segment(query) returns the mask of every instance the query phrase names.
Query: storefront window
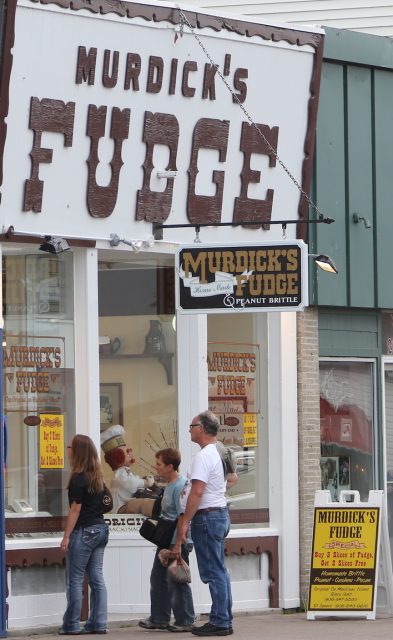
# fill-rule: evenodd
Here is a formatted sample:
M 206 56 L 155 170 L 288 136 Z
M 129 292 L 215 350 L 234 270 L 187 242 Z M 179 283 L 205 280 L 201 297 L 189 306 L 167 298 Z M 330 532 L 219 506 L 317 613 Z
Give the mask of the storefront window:
M 361 500 L 367 500 L 369 491 L 374 488 L 374 380 L 373 363 L 367 362 L 329 361 L 320 363 L 320 421 L 321 443 L 321 488 L 329 490 L 333 501 L 337 501 L 342 490 L 359 490 Z
M 267 371 L 266 348 L 267 314 L 235 314 L 224 318 L 220 315 L 208 315 L 208 383 L 209 407 L 218 417 L 220 421 L 219 439 L 232 448 L 237 459 L 238 483 L 227 492 L 232 524 L 251 523 L 265 524 L 269 521 L 268 478 L 268 432 L 266 420 L 267 413 Z
M 140 262 L 108 261 L 99 261 L 100 402 L 100 423 L 101 437 L 112 426 L 119 425 L 124 428 L 123 438 L 127 447 L 131 448 L 134 461 L 131 466 L 132 473 L 140 479 L 155 474 L 155 452 L 159 449 L 178 446 L 176 367 L 176 357 L 174 285 L 173 267 L 165 263 L 150 265 Z M 110 486 L 113 481 L 114 469 L 104 463 L 105 478 Z
M 67 466 L 65 449 L 67 441 L 75 432 L 74 397 L 74 354 L 73 257 L 71 253 L 56 255 L 16 255 L 7 253 L 3 258 L 3 311 L 5 323 L 3 344 L 4 388 L 4 410 L 8 440 L 5 479 L 5 513 L 7 520 L 7 533 L 10 537 L 19 531 L 45 531 L 51 528 L 50 517 L 65 515 L 67 507 L 65 487 L 69 471 Z
M 393 363 L 386 363 L 384 366 L 384 414 L 385 422 L 386 444 L 386 471 L 387 489 L 386 493 L 387 497 L 388 523 L 391 553 L 393 561 Z

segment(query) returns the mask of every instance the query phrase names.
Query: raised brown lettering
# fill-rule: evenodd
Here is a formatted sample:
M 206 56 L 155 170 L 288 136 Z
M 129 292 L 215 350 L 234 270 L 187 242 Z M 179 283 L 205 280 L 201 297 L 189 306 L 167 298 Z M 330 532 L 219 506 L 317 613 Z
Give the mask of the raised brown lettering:
M 219 161 L 223 163 L 226 159 L 229 130 L 229 121 L 212 119 L 202 118 L 197 123 L 194 129 L 192 150 L 189 171 L 189 179 L 187 205 L 187 210 L 189 219 L 191 223 L 204 222 L 215 223 L 221 221 L 221 214 L 225 173 L 224 171 L 213 171 L 212 181 L 216 184 L 216 194 L 213 196 L 197 195 L 195 191 L 196 180 L 198 172 L 198 157 L 199 149 L 203 148 L 210 149 L 217 149 L 219 153 Z
M 114 209 L 117 200 L 120 170 L 123 165 L 121 153 L 123 141 L 128 138 L 130 115 L 130 109 L 121 110 L 115 106 L 112 110 L 112 115 L 110 136 L 114 141 L 114 153 L 111 161 L 112 175 L 109 185 L 105 186 L 98 185 L 96 181 L 96 170 L 99 163 L 98 152 L 98 146 L 100 138 L 104 137 L 107 107 L 105 106 L 97 107 L 94 105 L 89 105 L 87 129 L 87 134 L 91 139 L 90 154 L 87 161 L 88 169 L 87 203 L 89 212 L 92 217 L 99 218 L 105 218 L 111 215 Z
M 83 82 L 88 82 L 89 85 L 94 85 L 95 77 L 95 72 L 97 52 L 97 48 L 90 48 L 88 55 L 86 49 L 86 48 L 82 46 L 78 46 L 78 54 L 76 76 L 76 84 L 80 84 Z
M 141 59 L 140 55 L 133 53 L 128 53 L 126 61 L 126 68 L 124 85 L 124 89 L 129 90 L 131 81 L 132 81 L 132 87 L 134 91 L 139 91 L 139 77 L 141 70 Z
M 176 163 L 179 135 L 179 123 L 175 116 L 169 114 L 145 112 L 143 139 L 146 145 L 146 152 L 144 164 L 143 163 L 144 175 L 142 189 L 138 190 L 136 212 L 136 219 L 151 222 L 162 222 L 167 219 L 170 213 L 172 203 L 174 179 L 173 177 L 167 178 L 167 184 L 164 192 L 155 192 L 150 190 L 150 181 L 153 168 L 153 157 L 154 145 L 159 144 L 164 145 L 169 147 L 169 159 L 166 171 L 177 171 Z
M 161 57 L 154 56 L 150 56 L 149 60 L 148 73 L 148 77 L 146 89 L 147 93 L 159 93 L 162 87 L 163 71 L 164 67 L 164 63 Z
M 195 88 L 189 87 L 188 81 L 189 73 L 197 71 L 198 67 L 196 61 L 187 61 L 184 65 L 183 69 L 182 86 L 182 92 L 183 96 L 188 97 L 193 97 L 195 93 Z
M 269 156 L 269 166 L 272 167 L 276 166 L 276 157 L 272 151 L 277 149 L 279 127 L 275 127 L 271 128 L 266 125 L 258 124 L 255 127 L 243 121 L 242 128 L 240 149 L 244 155 L 244 160 L 241 175 L 241 191 L 240 196 L 235 199 L 233 221 L 240 223 L 242 220 L 253 221 L 262 225 L 264 229 L 268 229 L 271 215 L 274 191 L 271 189 L 267 189 L 267 196 L 265 200 L 252 199 L 248 197 L 248 187 L 250 183 L 259 183 L 261 174 L 259 171 L 252 170 L 250 164 L 252 154 L 256 153 Z M 269 144 L 261 137 L 259 131 L 262 132 Z
M 39 167 L 40 163 L 44 163 L 51 164 L 53 150 L 41 147 L 42 132 L 46 131 L 64 135 L 64 146 L 68 147 L 72 146 L 75 108 L 75 102 L 65 103 L 59 100 L 44 99 L 40 100 L 35 97 L 31 97 L 29 126 L 34 132 L 32 149 L 30 153 L 31 161 L 31 170 L 30 179 L 25 180 L 23 211 L 33 211 L 37 213 L 42 210 L 42 202 L 44 182 L 39 179 Z
M 202 98 L 203 99 L 209 98 L 211 100 L 216 100 L 215 83 L 215 77 L 217 70 L 217 66 L 206 63 L 205 66 L 203 85 Z
M 104 58 L 103 71 L 102 78 L 103 86 L 107 88 L 113 88 L 116 86 L 118 78 L 119 52 L 114 50 L 113 54 L 112 63 L 112 69 L 110 74 L 109 70 L 111 54 L 110 50 L 106 49 L 104 53 Z

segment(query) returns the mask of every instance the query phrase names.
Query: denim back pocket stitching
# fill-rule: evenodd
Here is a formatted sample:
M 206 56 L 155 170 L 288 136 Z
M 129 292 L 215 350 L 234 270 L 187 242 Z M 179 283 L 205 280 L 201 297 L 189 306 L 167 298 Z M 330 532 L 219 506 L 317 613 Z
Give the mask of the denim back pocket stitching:
M 108 531 L 105 529 L 98 528 L 94 525 L 89 527 L 84 528 L 82 534 L 82 541 L 89 546 L 94 547 L 98 546 L 101 543 L 106 545 L 108 535 Z

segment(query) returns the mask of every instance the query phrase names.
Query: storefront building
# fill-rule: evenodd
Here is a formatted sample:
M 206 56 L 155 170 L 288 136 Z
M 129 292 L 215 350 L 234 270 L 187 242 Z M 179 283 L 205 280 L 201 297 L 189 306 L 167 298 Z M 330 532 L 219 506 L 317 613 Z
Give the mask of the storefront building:
M 209 405 L 220 417 L 223 437 L 237 452 L 240 480 L 229 497 L 233 527 L 226 545 L 236 610 L 299 606 L 298 461 L 296 319 L 289 273 L 288 245 L 304 236 L 307 202 L 299 195 L 310 188 L 323 33 L 317 29 L 290 30 L 179 10 L 172 5 L 56 3 L 24 1 L 9 4 L 5 30 L 1 94 L 1 246 L 3 270 L 3 395 L 8 439 L 5 481 L 6 555 L 10 628 L 59 623 L 65 605 L 63 557 L 58 547 L 67 508 L 65 446 L 75 432 L 89 434 L 100 446 L 100 433 L 112 424 L 122 424 L 136 458 L 134 472 L 141 476 L 152 473 L 157 448 L 180 446 L 184 473 L 193 453 L 188 431 L 191 418 Z M 196 235 L 208 247 L 262 245 L 266 250 L 251 286 L 268 309 L 205 313 L 176 313 L 175 287 L 179 272 L 174 259 L 179 246 L 192 245 Z M 138 516 L 122 519 L 113 514 L 105 567 L 110 613 L 145 614 L 149 607 L 149 571 L 153 550 L 138 534 Z M 208 610 L 208 590 L 199 582 L 195 563 L 193 587 L 197 612 Z M 232 273 L 241 289 L 255 267 Z M 230 272 L 228 264 L 211 262 L 211 272 Z M 111 483 L 112 470 L 104 464 L 106 480 Z M 268 244 L 276 248 L 268 259 Z
M 315 270 L 310 280 L 310 308 L 297 316 L 298 376 L 300 573 L 301 606 L 307 607 L 314 500 L 316 489 L 329 489 L 334 500 L 341 489 L 358 490 L 362 499 L 366 498 L 370 489 L 383 489 L 385 493 L 391 548 L 392 544 L 392 393 L 391 388 L 393 291 L 391 282 L 392 194 L 392 89 L 393 17 L 391 4 L 375 6 L 371 1 L 355 7 L 347 1 L 340 2 L 307 0 L 300 8 L 298 2 L 274 3 L 263 0 L 252 6 L 228 5 L 225 0 L 214 7 L 236 13 L 246 13 L 249 18 L 274 22 L 282 20 L 293 25 L 322 25 L 325 31 L 324 56 L 318 114 L 312 199 L 323 213 L 335 219 L 335 224 L 319 233 L 319 227 L 310 227 L 309 243 L 310 251 L 329 255 L 336 263 L 339 273 L 335 278 Z M 384 596 L 382 592 L 378 603 L 383 604 Z M 202 5 L 209 8 L 209 0 Z

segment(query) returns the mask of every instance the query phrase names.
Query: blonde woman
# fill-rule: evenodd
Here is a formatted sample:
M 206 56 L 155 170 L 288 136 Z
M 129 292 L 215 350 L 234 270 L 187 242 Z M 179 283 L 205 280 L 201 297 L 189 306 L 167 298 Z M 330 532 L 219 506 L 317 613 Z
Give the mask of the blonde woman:
M 82 633 L 105 634 L 107 619 L 107 593 L 103 577 L 103 558 L 109 532 L 108 527 L 104 522 L 103 513 L 110 511 L 113 504 L 110 493 L 105 486 L 96 447 L 91 439 L 84 435 L 76 435 L 66 449 L 72 469 L 68 487 L 68 496 L 70 508 L 66 522 L 64 534 L 60 547 L 67 552 L 66 563 L 66 586 L 67 608 L 63 617 L 63 623 L 59 631 L 59 635 L 77 635 Z M 89 617 L 83 629 L 80 629 L 83 583 L 86 571 L 90 588 L 90 600 Z

